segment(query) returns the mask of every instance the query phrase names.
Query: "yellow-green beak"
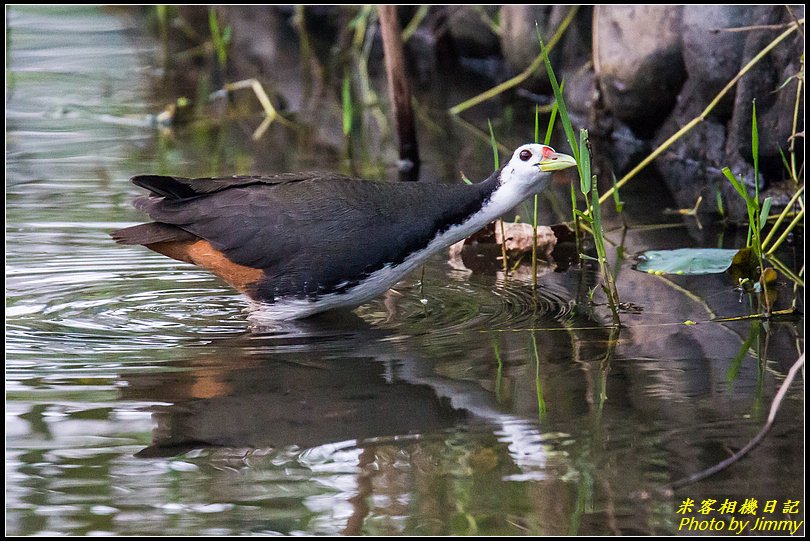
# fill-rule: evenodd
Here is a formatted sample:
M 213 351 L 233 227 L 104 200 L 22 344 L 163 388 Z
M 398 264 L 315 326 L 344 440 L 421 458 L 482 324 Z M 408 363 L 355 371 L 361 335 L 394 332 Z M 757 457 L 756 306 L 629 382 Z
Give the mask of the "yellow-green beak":
M 540 161 L 539 164 L 541 171 L 547 172 L 556 171 L 577 166 L 576 160 L 571 156 L 564 154 L 555 152 Z

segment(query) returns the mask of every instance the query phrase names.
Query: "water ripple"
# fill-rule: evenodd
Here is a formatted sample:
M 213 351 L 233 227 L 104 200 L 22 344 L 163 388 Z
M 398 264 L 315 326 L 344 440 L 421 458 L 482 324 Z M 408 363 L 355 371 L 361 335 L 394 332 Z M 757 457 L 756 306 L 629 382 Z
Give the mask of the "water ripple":
M 7 337 L 11 339 L 6 351 L 27 352 L 51 348 L 55 352 L 97 351 L 105 347 L 126 348 L 162 347 L 189 338 L 188 330 L 195 330 L 193 336 L 240 332 L 246 328 L 243 299 L 208 273 L 183 265 L 141 249 L 128 249 L 115 246 L 97 231 L 81 231 L 72 236 L 70 244 L 39 249 L 36 232 L 29 236 L 31 251 L 23 256 L 9 255 L 7 269 Z
M 388 326 L 406 333 L 428 333 L 437 337 L 449 337 L 473 330 L 489 330 L 503 328 L 514 328 L 534 325 L 539 320 L 560 321 L 571 313 L 573 293 L 564 273 L 549 273 L 540 279 L 540 286 L 536 289 L 532 288 L 531 279 L 521 274 L 512 275 L 504 279 L 502 273 L 497 277 L 483 275 L 463 276 L 441 269 L 435 263 L 427 268 L 425 286 L 421 288 L 418 281 L 405 282 L 396 288 L 397 295 L 389 294 L 386 299 L 362 308 L 359 313 L 373 323 Z M 452 280 L 440 285 L 434 285 L 442 273 L 447 274 Z

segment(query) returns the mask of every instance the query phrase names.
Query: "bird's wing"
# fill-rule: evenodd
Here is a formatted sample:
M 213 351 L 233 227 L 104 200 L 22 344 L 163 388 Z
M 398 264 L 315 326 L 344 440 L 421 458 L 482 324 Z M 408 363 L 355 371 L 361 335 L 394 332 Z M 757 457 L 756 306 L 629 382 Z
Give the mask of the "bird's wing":
M 170 199 L 184 199 L 218 192 L 232 188 L 261 184 L 274 185 L 299 182 L 304 180 L 317 181 L 351 180 L 351 177 L 325 172 L 306 172 L 302 173 L 286 173 L 264 176 L 243 176 L 221 177 L 194 178 L 160 175 L 138 175 L 131 178 L 131 182 L 150 191 L 152 194 Z
M 264 297 L 310 294 L 335 291 L 355 285 L 362 278 L 386 265 L 398 265 L 411 253 L 427 246 L 436 232 L 460 222 L 480 208 L 487 191 L 475 186 L 377 182 L 343 178 L 310 179 L 296 181 L 248 183 L 188 198 L 158 198 L 147 196 L 136 200 L 136 207 L 148 213 L 156 221 L 174 225 L 208 241 L 235 263 L 264 271 L 267 277 Z

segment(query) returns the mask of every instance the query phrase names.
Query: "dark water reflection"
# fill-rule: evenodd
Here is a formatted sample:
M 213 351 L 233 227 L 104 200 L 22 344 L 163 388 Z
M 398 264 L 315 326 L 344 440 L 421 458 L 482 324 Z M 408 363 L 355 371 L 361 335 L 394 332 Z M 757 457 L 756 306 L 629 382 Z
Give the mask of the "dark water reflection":
M 660 534 L 678 532 L 677 506 L 686 498 L 797 500 L 803 495 L 803 390 L 794 384 L 768 440 L 734 468 L 671 494 L 663 490 L 668 483 L 727 457 L 759 429 L 783 374 L 803 347 L 803 321 L 716 323 L 713 317 L 748 315 L 750 299 L 731 290 L 726 276 L 661 278 L 632 271 L 632 255 L 646 249 L 736 243 L 733 231 L 662 213 L 668 203 L 649 178 L 622 194 L 629 231 L 610 234 L 626 254 L 618 265 L 621 298 L 636 308 L 623 314 L 624 329 L 610 330 L 605 308 L 581 302 L 595 283 L 594 270 L 542 270 L 537 293 L 524 267 L 507 277 L 490 265 L 470 265 L 487 250 L 467 252 L 463 266 L 441 254 L 386 295 L 350 313 L 267 328 L 251 327 L 244 300 L 206 273 L 137 248 L 114 246 L 106 233 L 142 219 L 129 205 L 136 190 L 125 181 L 132 174 L 151 171 L 196 175 L 265 172 L 306 168 L 316 151 L 290 142 L 290 152 L 275 156 L 262 146 L 287 138 L 282 127 L 257 144 L 241 122 L 159 136 L 148 117 L 163 107 L 149 93 L 156 50 L 137 19 L 93 8 L 10 8 L 6 237 L 6 527 L 8 533 L 216 535 L 245 533 L 484 534 Z M 451 180 L 464 162 L 465 173 L 487 169 L 488 148 L 456 133 L 458 154 L 437 157 L 448 144 L 437 144 L 422 173 Z M 542 201 L 542 221 L 564 220 L 565 186 Z M 786 282 L 780 290 L 782 307 L 789 304 L 793 293 Z M 670 229 L 643 229 L 666 221 Z

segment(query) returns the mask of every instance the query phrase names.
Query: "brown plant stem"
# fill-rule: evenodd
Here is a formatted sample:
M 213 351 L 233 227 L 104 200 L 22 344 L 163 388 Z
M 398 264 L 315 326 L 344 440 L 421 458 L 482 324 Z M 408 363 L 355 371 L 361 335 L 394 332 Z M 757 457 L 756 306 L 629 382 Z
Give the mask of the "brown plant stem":
M 389 95 L 391 100 L 397 133 L 399 138 L 400 176 L 409 180 L 415 180 L 419 162 L 419 157 L 411 95 L 410 85 L 407 75 L 402 36 L 397 15 L 397 5 L 378 5 L 377 9 L 381 30 Z

